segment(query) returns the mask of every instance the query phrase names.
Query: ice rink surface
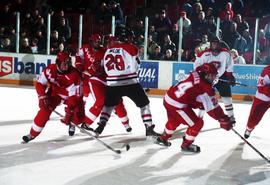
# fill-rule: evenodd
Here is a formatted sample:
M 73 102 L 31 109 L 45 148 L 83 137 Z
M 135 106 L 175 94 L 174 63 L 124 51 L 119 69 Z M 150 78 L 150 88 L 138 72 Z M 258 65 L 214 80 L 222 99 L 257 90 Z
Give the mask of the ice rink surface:
M 2 85 L 0 91 L 0 185 L 270 185 L 270 166 L 251 148 L 246 144 L 232 131 L 226 131 L 219 128 L 219 123 L 208 116 L 204 117 L 205 124 L 201 132 L 194 142 L 201 147 L 201 153 L 192 155 L 182 154 L 180 146 L 186 127 L 180 126 L 171 140 L 172 146 L 168 148 L 157 145 L 145 140 L 145 129 L 140 116 L 140 112 L 133 102 L 125 98 L 124 102 L 127 108 L 133 133 L 127 133 L 116 116 L 112 116 L 100 139 L 116 149 L 120 149 L 125 144 L 129 143 L 131 147 L 129 151 L 123 150 L 121 155 L 115 154 L 93 139 L 77 130 L 73 137 L 68 136 L 68 128 L 59 121 L 60 117 L 54 113 L 41 134 L 34 140 L 27 144 L 21 144 L 21 137 L 29 132 L 34 117 L 38 109 L 37 96 L 35 90 L 31 87 L 6 87 Z M 268 111 L 259 125 L 253 132 L 248 141 L 268 158 L 270 158 L 270 127 L 269 123 L 270 111 Z M 156 125 L 155 131 L 162 133 L 166 121 L 166 114 L 162 104 L 162 97 L 150 97 L 153 121 Z M 243 134 L 251 105 L 251 101 L 242 103 L 234 103 L 235 115 L 237 123 L 234 129 Z M 60 106 L 57 111 L 64 113 L 63 106 Z M 91 105 L 91 100 L 87 106 Z

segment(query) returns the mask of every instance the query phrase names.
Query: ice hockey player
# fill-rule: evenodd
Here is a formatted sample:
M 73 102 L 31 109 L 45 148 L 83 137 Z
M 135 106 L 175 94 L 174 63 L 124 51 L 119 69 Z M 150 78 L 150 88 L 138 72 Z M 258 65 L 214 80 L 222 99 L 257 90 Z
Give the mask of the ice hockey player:
M 71 58 L 68 53 L 64 52 L 60 52 L 57 56 L 55 64 L 51 64 L 46 67 L 41 74 L 37 79 L 36 85 L 36 89 L 39 101 L 39 111 L 35 117 L 32 125 L 29 134 L 22 137 L 24 143 L 26 143 L 35 138 L 40 134 L 49 119 L 51 114 L 56 107 L 63 101 L 66 106 L 65 109 L 65 116 L 60 120 L 65 124 L 69 125 L 69 134 L 70 136 L 74 135 L 75 130 L 75 126 L 70 123 L 81 124 L 84 117 L 84 107 L 82 98 L 81 87 L 81 79 L 80 74 L 71 64 Z
M 90 38 L 90 43 L 85 45 L 77 52 L 76 57 L 75 65 L 78 70 L 82 72 L 83 80 L 83 89 L 84 101 L 86 102 L 88 96 L 91 94 L 94 101 L 93 105 L 90 108 L 87 112 L 84 120 L 84 124 L 82 124 L 82 128 L 89 130 L 94 130 L 90 126 L 96 119 L 100 115 L 102 108 L 104 104 L 105 95 L 106 79 L 106 73 L 101 65 L 101 61 L 103 58 L 105 51 L 106 51 L 101 44 L 101 36 L 98 34 L 93 34 Z M 127 132 L 130 132 L 132 129 L 129 124 L 129 120 L 123 102 L 122 98 L 118 105 L 115 108 L 115 112 L 121 120 L 121 121 L 125 128 Z
M 126 39 L 133 35 L 131 31 L 127 30 L 123 36 L 122 34 L 122 43 L 117 43 L 112 46 L 108 48 L 104 56 L 104 68 L 107 75 L 106 81 L 107 83 L 105 101 L 105 105 L 102 110 L 100 118 L 99 125 L 95 130 L 97 135 L 101 134 L 109 119 L 112 111 L 115 106 L 120 102 L 122 97 L 125 96 L 129 97 L 136 105 L 141 111 L 141 117 L 146 128 L 146 134 L 147 138 L 157 137 L 158 135 L 154 130 L 154 126 L 155 126 L 152 122 L 152 117 L 149 104 L 149 100 L 142 87 L 139 83 L 137 74 L 139 67 L 140 61 L 138 58 L 138 48 Z
M 167 112 L 168 121 L 167 122 L 163 134 L 157 138 L 156 143 L 161 145 L 170 146 L 171 144 L 168 140 L 173 134 L 177 127 L 182 123 L 188 127 L 181 146 L 182 151 L 192 152 L 196 153 L 200 152 L 200 147 L 196 145 L 192 144 L 203 126 L 204 122 L 202 118 L 197 116 L 193 109 L 203 108 L 209 115 L 220 123 L 220 127 L 226 130 L 230 130 L 234 123 L 227 115 L 225 115 L 221 107 L 219 106 L 217 98 L 215 96 L 215 91 L 212 85 L 216 77 L 217 73 L 217 69 L 212 63 L 206 63 L 202 65 L 197 67 L 195 71 L 191 72 L 187 78 L 179 82 L 175 85 L 169 88 L 164 98 L 163 104 Z
M 220 41 L 219 37 L 215 37 L 210 40 L 210 49 L 207 49 L 203 52 L 196 59 L 194 65 L 195 69 L 205 63 L 211 63 L 215 65 L 218 69 L 218 75 L 217 75 L 220 80 L 214 86 L 218 91 L 222 101 L 224 103 L 226 112 L 230 119 L 235 120 L 234 115 L 232 100 L 231 88 L 230 85 L 235 85 L 235 78 L 233 74 L 233 59 L 230 53 L 230 51 L 225 48 L 221 48 L 220 45 Z M 201 111 L 199 114 L 203 114 Z
M 253 100 L 253 101 L 250 112 L 245 131 L 244 136 L 246 139 L 249 138 L 250 135 L 253 129 L 258 125 L 261 120 L 263 116 L 270 106 L 270 65 L 269 65 L 264 68 L 259 77 L 257 83 L 257 91 Z

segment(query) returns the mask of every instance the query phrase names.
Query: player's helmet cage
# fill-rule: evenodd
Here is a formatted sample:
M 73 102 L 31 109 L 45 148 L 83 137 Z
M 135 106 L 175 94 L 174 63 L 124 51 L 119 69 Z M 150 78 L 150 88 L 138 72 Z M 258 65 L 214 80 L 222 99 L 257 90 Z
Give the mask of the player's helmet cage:
M 68 52 L 59 52 L 57 55 L 56 62 L 57 68 L 59 72 L 63 73 L 67 73 L 70 69 L 71 65 L 72 67 L 71 61 L 71 57 Z
M 196 68 L 196 70 L 202 79 L 206 82 L 212 84 L 213 82 L 216 78 L 217 74 L 218 74 L 217 69 L 214 64 L 208 63 L 206 63 Z

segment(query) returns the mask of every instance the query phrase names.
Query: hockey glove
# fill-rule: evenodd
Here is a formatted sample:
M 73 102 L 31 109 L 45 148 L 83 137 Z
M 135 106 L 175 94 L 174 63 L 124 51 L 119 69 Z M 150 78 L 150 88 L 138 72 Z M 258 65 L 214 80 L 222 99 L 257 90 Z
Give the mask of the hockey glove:
M 220 124 L 220 127 L 228 131 L 234 126 L 235 121 L 231 120 L 228 116 L 225 117 L 218 120 Z
M 66 112 L 64 117 L 60 120 L 61 122 L 67 125 L 71 125 L 70 124 L 72 120 L 74 111 L 68 108 L 65 108 L 65 112 Z
M 41 109 L 50 110 L 51 108 L 51 102 L 49 98 L 47 97 L 49 96 L 44 95 L 42 96 L 37 97 L 39 98 L 39 106 Z

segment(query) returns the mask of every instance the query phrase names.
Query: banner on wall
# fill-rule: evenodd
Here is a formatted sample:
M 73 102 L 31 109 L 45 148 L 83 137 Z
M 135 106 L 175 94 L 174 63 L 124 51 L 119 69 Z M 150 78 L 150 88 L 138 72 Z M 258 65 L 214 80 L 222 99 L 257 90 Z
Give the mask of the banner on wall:
M 159 67 L 159 63 L 157 62 L 147 62 L 141 61 L 141 62 L 138 75 L 139 75 L 139 80 L 141 85 L 145 88 L 158 88 L 158 81 Z
M 45 67 L 53 62 L 54 62 L 56 56 L 42 55 L 24 54 L 4 53 L 0 53 L 0 79 L 21 80 L 27 80 L 32 81 L 36 76 L 40 74 Z
M 257 66 L 251 65 L 235 65 L 234 68 L 234 75 L 236 79 L 236 81 L 246 85 L 256 87 L 257 83 L 258 76 L 259 76 L 265 66 L 261 66 L 255 65 Z M 256 89 L 256 88 L 245 87 L 235 85 L 237 86 L 232 87 L 232 93 L 239 94 L 255 95 Z
M 234 75 L 236 79 L 237 82 L 251 86 L 256 87 L 258 77 L 262 71 L 265 66 L 251 65 L 235 65 L 234 68 Z M 189 72 L 193 70 L 193 63 L 185 63 L 179 62 L 177 63 L 173 63 L 172 83 L 175 84 L 180 80 L 182 80 L 187 76 Z M 256 88 L 245 87 L 236 85 L 232 87 L 232 93 L 234 94 L 238 94 L 255 95 L 256 89 Z
M 180 62 L 176 62 L 178 63 L 173 63 L 173 67 L 172 80 L 173 85 L 177 83 L 177 82 L 182 80 L 185 79 L 189 72 L 193 70 L 193 63 L 188 63 Z

